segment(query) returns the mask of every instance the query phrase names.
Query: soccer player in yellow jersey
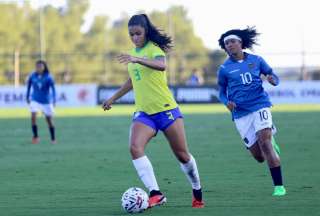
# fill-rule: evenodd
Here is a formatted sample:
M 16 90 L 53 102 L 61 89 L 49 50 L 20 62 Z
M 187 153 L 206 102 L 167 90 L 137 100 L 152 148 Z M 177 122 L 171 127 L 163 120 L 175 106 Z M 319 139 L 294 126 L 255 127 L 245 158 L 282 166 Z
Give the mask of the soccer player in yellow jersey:
M 192 208 L 203 208 L 202 194 L 199 175 L 195 160 L 188 150 L 185 134 L 183 119 L 182 115 L 167 85 L 165 53 L 170 50 L 172 41 L 170 37 L 162 33 L 153 25 L 145 14 L 139 14 L 131 17 L 128 23 L 129 34 L 132 41 L 135 46 L 129 54 L 122 54 L 117 57 L 119 62 L 128 65 L 129 78 L 125 83 L 112 97 L 107 99 L 103 104 L 103 110 L 109 110 L 114 102 L 133 89 L 135 96 L 135 101 L 136 111 L 134 114 L 130 132 L 130 150 L 134 166 L 140 178 L 150 193 L 149 203 L 149 207 L 160 205 L 166 202 L 166 198 L 160 191 L 153 169 L 152 165 L 145 153 L 145 148 L 149 141 L 157 134 L 158 130 L 163 131 L 176 157 L 179 161 L 182 169 L 192 186 L 193 191 Z

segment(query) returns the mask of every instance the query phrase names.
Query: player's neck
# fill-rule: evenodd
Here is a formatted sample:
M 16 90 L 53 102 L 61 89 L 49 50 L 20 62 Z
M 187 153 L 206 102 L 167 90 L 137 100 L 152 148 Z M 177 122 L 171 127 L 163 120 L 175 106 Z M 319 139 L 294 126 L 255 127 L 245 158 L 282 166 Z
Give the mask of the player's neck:
M 235 61 L 239 61 L 244 60 L 244 53 L 243 52 L 239 52 L 237 53 L 231 54 L 231 56 Z
M 139 47 L 137 45 L 135 49 L 137 50 L 135 51 L 139 51 L 143 49 L 148 43 L 148 41 L 145 41 L 143 45 Z

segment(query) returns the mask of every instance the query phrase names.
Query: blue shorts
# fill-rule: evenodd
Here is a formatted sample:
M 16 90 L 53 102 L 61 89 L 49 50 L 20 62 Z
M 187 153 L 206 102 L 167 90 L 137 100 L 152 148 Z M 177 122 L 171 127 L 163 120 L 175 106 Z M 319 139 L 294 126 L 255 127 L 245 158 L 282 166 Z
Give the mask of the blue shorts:
M 176 119 L 180 118 L 184 118 L 183 117 L 178 107 L 177 108 L 157 113 L 150 115 L 146 113 L 141 111 L 135 112 L 133 118 L 133 122 L 137 121 L 142 123 L 152 128 L 156 131 L 157 134 L 158 130 L 165 131 L 170 125 L 174 123 Z

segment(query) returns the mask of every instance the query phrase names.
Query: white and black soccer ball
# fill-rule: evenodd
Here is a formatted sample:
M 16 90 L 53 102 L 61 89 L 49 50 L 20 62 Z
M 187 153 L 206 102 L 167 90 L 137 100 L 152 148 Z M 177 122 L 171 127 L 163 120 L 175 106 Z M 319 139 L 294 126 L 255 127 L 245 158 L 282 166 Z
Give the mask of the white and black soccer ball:
M 128 213 L 138 213 L 142 212 L 148 208 L 148 202 L 149 198 L 148 195 L 143 189 L 135 187 L 132 187 L 123 193 L 122 198 L 121 200 L 123 209 Z

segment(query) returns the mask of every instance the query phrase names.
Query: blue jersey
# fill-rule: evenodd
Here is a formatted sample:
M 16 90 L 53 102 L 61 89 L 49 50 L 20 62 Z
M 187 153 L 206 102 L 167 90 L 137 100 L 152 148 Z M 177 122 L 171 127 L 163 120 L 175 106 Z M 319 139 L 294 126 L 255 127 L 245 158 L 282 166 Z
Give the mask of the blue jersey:
M 33 72 L 30 76 L 28 80 L 27 89 L 27 99 L 31 98 L 30 97 L 30 91 L 32 86 L 32 91 L 31 100 L 35 101 L 42 104 L 48 104 L 51 102 L 50 97 L 50 89 L 51 87 L 53 100 L 54 104 L 56 100 L 56 96 L 54 80 L 50 74 L 46 73 L 41 75 L 35 72 Z
M 261 74 L 266 75 L 272 75 L 278 86 L 279 81 L 278 77 L 274 74 L 272 69 L 265 61 L 262 57 L 252 54 L 244 53 L 244 57 L 243 61 L 237 61 L 229 57 L 220 67 L 218 73 L 219 97 L 221 102 L 227 105 L 228 101 L 232 101 L 236 104 L 236 108 L 233 110 L 232 115 L 233 119 L 241 118 L 241 117 L 265 107 L 269 107 L 272 106 L 268 94 L 264 90 L 262 84 Z

